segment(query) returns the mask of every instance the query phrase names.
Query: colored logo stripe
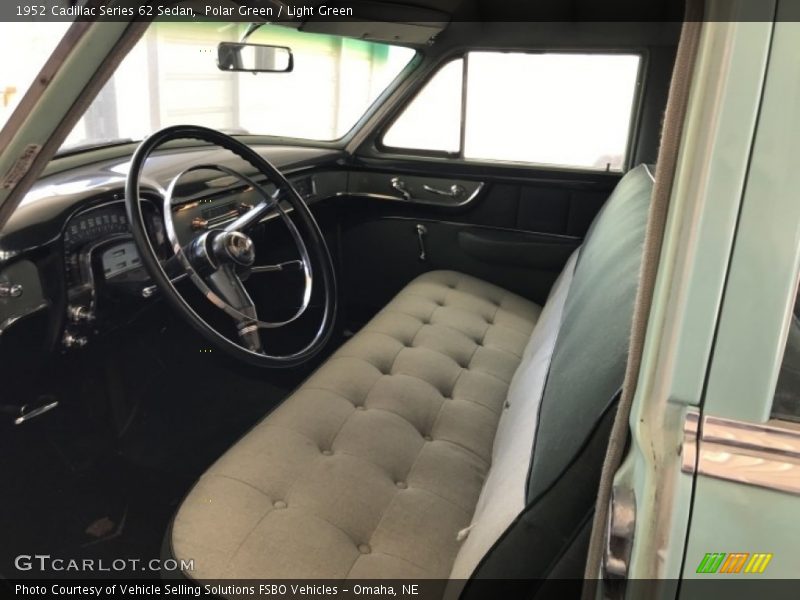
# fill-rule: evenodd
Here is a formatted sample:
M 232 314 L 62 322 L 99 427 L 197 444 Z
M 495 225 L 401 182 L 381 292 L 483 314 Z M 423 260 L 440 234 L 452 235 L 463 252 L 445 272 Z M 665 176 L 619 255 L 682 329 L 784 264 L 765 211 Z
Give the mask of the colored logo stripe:
M 723 574 L 736 574 L 741 573 L 744 567 L 744 573 L 749 573 L 756 574 L 763 573 L 773 556 L 772 553 L 728 553 L 706 553 L 697 568 L 695 573 L 712 574 L 718 573 Z
M 739 573 L 750 553 L 729 553 L 719 572 L 724 573 Z
M 745 573 L 763 573 L 773 556 L 773 553 L 757 553 L 753 554 L 745 569 Z
M 706 553 L 697 569 L 696 573 L 716 573 L 726 555 L 725 553 Z

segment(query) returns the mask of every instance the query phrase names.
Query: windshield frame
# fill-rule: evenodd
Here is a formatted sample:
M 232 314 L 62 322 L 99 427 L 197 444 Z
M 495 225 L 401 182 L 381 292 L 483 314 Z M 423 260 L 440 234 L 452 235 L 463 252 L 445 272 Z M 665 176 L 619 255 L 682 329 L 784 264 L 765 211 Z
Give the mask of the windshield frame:
M 122 60 L 141 37 L 149 25 L 144 19 L 118 22 L 73 22 L 47 60 L 13 112 L 0 130 L 0 173 L 7 173 L 0 188 L 0 233 L 29 190 L 40 177 L 69 133 Z
M 355 122 L 341 136 L 330 139 L 319 139 L 261 133 L 237 133 L 230 136 L 247 144 L 260 145 L 289 145 L 293 146 L 342 149 L 348 146 L 350 142 L 364 126 L 368 124 L 374 115 L 389 97 L 423 64 L 425 56 L 424 50 L 417 45 L 375 40 L 375 43 L 396 47 L 406 48 L 413 52 L 408 61 L 390 81 L 386 86 L 367 106 Z M 89 141 L 69 146 L 60 146 L 51 159 L 56 160 L 88 153 L 117 149 L 121 150 L 130 148 L 131 153 L 144 140 L 126 137 L 118 139 L 106 139 L 93 143 Z M 117 64 L 105 84 L 113 77 L 126 57 L 133 48 L 131 47 L 121 56 L 116 57 Z M 175 147 L 185 147 L 197 144 L 187 139 L 185 144 L 176 143 Z M 148 29 L 160 23 L 157 19 L 148 22 Z M 99 92 L 99 90 L 86 104 L 87 110 Z M 347 36 L 335 36 L 345 39 L 360 39 Z M 84 117 L 86 110 L 79 116 L 78 121 Z

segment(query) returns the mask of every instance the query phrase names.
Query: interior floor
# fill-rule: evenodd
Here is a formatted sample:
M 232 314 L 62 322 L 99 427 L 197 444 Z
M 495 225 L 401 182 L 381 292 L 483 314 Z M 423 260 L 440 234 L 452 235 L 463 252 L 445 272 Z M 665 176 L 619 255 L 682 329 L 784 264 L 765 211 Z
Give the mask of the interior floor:
M 164 535 L 180 501 L 207 467 L 245 432 L 280 403 L 342 340 L 333 338 L 325 351 L 307 366 L 283 371 L 261 370 L 240 366 L 214 350 L 161 303 L 147 310 L 123 328 L 98 341 L 82 353 L 56 357 L 52 372 L 48 372 L 41 389 L 58 391 L 59 408 L 17 427 L 4 420 L 0 446 L 5 481 L 14 481 L 13 492 L 6 495 L 6 508 L 0 515 L 0 529 L 15 545 L 1 545 L 2 565 L 13 565 L 16 554 L 43 554 L 70 559 L 93 558 L 110 565 L 114 559 L 131 558 L 146 561 L 159 557 Z M 153 573 L 138 569 L 118 574 L 152 578 Z M 13 572 L 14 577 L 26 576 L 24 572 Z

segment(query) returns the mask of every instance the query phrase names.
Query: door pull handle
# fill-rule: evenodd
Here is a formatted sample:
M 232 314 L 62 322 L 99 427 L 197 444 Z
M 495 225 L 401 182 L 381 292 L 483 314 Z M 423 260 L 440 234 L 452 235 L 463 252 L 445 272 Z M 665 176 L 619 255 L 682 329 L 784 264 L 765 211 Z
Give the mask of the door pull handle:
M 421 224 L 417 224 L 415 228 L 418 240 L 419 248 L 419 261 L 427 261 L 427 254 L 425 244 L 425 237 L 428 232 L 427 228 Z
M 441 196 L 455 199 L 459 199 L 464 196 L 466 191 L 464 187 L 458 184 L 452 184 L 448 190 L 440 189 L 424 184 L 423 189 L 430 193 Z

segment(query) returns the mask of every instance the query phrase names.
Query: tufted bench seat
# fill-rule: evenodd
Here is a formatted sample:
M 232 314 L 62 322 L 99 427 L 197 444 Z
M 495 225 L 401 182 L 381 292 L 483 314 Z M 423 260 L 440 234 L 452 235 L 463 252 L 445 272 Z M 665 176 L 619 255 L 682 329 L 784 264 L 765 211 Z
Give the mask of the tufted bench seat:
M 259 424 L 205 474 L 188 497 L 174 522 L 172 542 L 176 557 L 196 557 L 193 578 L 236 578 L 319 577 L 324 578 L 447 577 L 459 548 L 458 532 L 468 526 L 491 462 L 492 443 L 510 382 L 541 311 L 539 306 L 489 283 L 455 272 L 437 270 L 415 279 L 357 335 L 343 346 L 283 404 Z
M 642 165 L 624 176 L 594 221 L 582 245 L 566 263 L 543 308 L 476 278 L 449 271 L 432 272 L 417 278 L 291 396 L 212 466 L 184 501 L 172 525 L 171 550 L 176 559 L 194 559 L 193 578 L 269 579 L 274 578 L 449 578 L 465 584 L 461 598 L 480 597 L 480 588 L 471 584 L 478 579 L 540 579 L 553 575 L 580 577 L 603 457 L 624 372 L 653 178 Z

